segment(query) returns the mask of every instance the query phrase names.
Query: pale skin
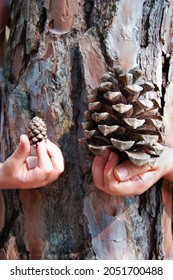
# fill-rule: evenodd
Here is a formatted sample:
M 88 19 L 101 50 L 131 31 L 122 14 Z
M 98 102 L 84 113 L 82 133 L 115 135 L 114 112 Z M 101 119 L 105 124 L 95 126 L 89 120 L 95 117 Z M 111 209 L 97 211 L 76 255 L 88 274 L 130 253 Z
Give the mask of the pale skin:
M 64 170 L 64 161 L 62 153 L 60 149 L 53 143 L 49 140 L 40 142 L 38 145 L 37 149 L 38 165 L 30 169 L 28 166 L 27 161 L 30 155 L 30 145 L 28 137 L 25 135 L 21 135 L 20 142 L 18 146 L 14 152 L 5 162 L 0 164 L 0 189 L 32 189 L 45 186 L 59 178 L 59 177 Z
M 110 194 L 116 195 L 127 196 L 138 195 L 143 193 L 162 177 L 173 182 L 173 149 L 165 147 L 163 152 L 153 168 L 146 165 L 139 168 L 133 165 L 130 161 L 126 161 L 120 164 L 119 163 L 119 158 L 117 154 L 107 150 L 100 156 L 95 157 L 92 168 L 94 182 L 96 187 Z M 38 161 L 38 166 L 31 169 L 28 168 L 27 161 L 29 154 L 30 147 L 29 142 L 26 136 L 21 136 L 20 143 L 13 155 L 2 164 L 0 164 L 0 189 L 23 188 L 34 188 L 44 186 L 57 179 L 64 170 L 64 162 L 62 154 L 59 148 L 48 140 L 46 144 L 44 142 L 39 144 L 37 149 Z M 1 16 L 0 21 L 0 50 L 0 67 L 3 67 L 4 63 L 4 55 L 3 46 L 5 35 L 4 30 L 9 18 L 9 4 L 7 0 L 0 0 L 0 12 Z
M 45 186 L 57 179 L 58 179 L 61 174 L 64 170 L 64 161 L 63 156 L 59 148 L 55 144 L 48 140 L 46 142 L 44 141 L 38 144 L 37 151 L 37 157 L 38 157 L 36 165 L 32 164 L 32 169 L 28 164 L 28 159 L 32 160 L 30 157 L 30 145 L 28 137 L 25 135 L 21 135 L 20 139 L 20 143 L 15 151 L 4 163 L 0 163 L 0 189 L 31 189 Z M 0 67 L 4 68 L 5 62 L 5 44 L 4 46 L 5 38 L 5 27 L 8 22 L 10 14 L 9 7 L 9 0 L 0 0 Z
M 152 168 L 147 165 L 140 167 L 136 166 L 128 160 L 127 160 L 119 164 L 119 156 L 114 152 L 112 152 L 108 149 L 104 151 L 101 155 L 95 157 L 92 168 L 93 178 L 96 187 L 101 190 L 107 193 L 112 195 L 123 196 L 130 196 L 139 195 L 143 193 L 148 189 L 162 177 L 170 181 L 173 181 L 173 148 L 165 147 L 160 157 Z

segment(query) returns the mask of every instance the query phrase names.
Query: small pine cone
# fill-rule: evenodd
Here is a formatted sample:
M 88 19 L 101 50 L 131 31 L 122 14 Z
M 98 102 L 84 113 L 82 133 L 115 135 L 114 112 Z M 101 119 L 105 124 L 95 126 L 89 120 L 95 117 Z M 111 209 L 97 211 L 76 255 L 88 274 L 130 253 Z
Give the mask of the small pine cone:
M 45 122 L 40 118 L 36 116 L 30 122 L 28 126 L 28 135 L 30 142 L 31 145 L 37 146 L 39 142 L 40 142 L 47 139 L 47 130 Z
M 117 152 L 120 154 L 120 159 L 128 158 L 137 166 L 141 166 L 145 164 L 152 166 L 157 158 L 161 153 L 163 149 L 161 143 L 163 143 L 163 124 L 162 117 L 159 112 L 160 107 L 159 102 L 159 92 L 155 89 L 153 84 L 144 80 L 142 71 L 136 68 L 132 69 L 128 72 L 125 72 L 120 66 L 114 67 L 114 72 L 110 72 L 104 75 L 101 80 L 100 86 L 93 90 L 89 99 L 88 109 L 85 113 L 86 121 L 83 125 L 84 134 L 90 151 L 95 155 L 102 153 L 107 148 Z

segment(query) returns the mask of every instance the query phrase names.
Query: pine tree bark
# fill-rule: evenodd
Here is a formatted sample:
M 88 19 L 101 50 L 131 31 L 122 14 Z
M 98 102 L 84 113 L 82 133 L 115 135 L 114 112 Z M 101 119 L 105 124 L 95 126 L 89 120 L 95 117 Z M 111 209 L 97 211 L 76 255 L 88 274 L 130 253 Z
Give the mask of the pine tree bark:
M 84 136 L 81 125 L 84 120 L 84 112 L 87 107 L 87 98 L 93 88 L 99 85 L 101 76 L 115 65 L 119 64 L 128 70 L 133 67 L 138 66 L 144 71 L 146 78 L 154 83 L 162 93 L 161 99 L 164 116 L 166 139 L 166 145 L 173 146 L 172 132 L 173 102 L 173 47 L 172 43 L 173 29 L 173 0 L 114 0 L 110 1 L 90 0 L 85 1 L 39 0 L 17 1 L 11 0 L 11 25 L 6 58 L 5 79 L 1 87 L 1 160 L 5 160 L 13 151 L 18 143 L 20 134 L 26 132 L 27 125 L 31 117 L 36 115 L 45 119 L 48 129 L 48 137 L 54 142 L 59 144 L 64 154 L 66 167 L 63 175 L 57 181 L 42 189 L 30 190 L 2 191 L 0 195 L 0 259 L 172 259 L 172 198 L 171 183 L 162 180 L 141 196 L 125 198 L 108 195 L 96 189 L 92 181 L 91 167 L 93 158 L 86 147 L 79 144 L 78 139 Z

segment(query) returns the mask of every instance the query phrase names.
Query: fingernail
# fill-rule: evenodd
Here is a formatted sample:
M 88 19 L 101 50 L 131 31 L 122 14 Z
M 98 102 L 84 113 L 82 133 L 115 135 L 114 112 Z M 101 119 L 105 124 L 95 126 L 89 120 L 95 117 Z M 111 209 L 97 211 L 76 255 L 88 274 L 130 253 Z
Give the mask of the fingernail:
M 26 161 L 28 165 L 29 170 L 30 169 L 33 169 L 38 166 L 38 157 L 36 156 L 31 156 L 27 157 Z
M 120 167 L 116 169 L 116 171 L 118 174 L 120 178 L 121 179 L 125 179 L 128 175 L 128 170 L 124 167 Z

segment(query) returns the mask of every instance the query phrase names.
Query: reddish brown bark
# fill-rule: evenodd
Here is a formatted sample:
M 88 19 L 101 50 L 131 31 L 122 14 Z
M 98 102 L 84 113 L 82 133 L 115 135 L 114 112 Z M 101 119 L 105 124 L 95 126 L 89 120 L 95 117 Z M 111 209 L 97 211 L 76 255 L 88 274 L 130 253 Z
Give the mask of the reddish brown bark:
M 3 86 L 1 117 L 1 159 L 4 160 L 16 147 L 20 134 L 26 131 L 26 127 L 31 116 L 38 115 L 46 121 L 48 128 L 48 135 L 51 140 L 59 144 L 64 154 L 66 168 L 64 173 L 58 181 L 43 189 L 22 191 L 4 191 L 0 198 L 0 259 L 7 259 L 168 259 L 172 258 L 172 212 L 171 185 L 167 182 L 159 182 L 148 191 L 139 197 L 121 198 L 107 195 L 96 189 L 92 181 L 91 168 L 92 158 L 87 148 L 79 144 L 78 139 L 84 136 L 81 124 L 84 120 L 84 111 L 86 110 L 91 89 L 98 85 L 100 77 L 115 65 L 120 64 L 127 69 L 138 65 L 144 72 L 147 79 L 155 83 L 165 99 L 164 119 L 167 144 L 172 146 L 172 94 L 173 90 L 172 45 L 172 29 L 173 1 L 161 0 L 157 1 L 131 0 L 107 1 L 36 1 L 29 1 L 18 1 L 16 5 L 11 5 L 11 13 L 12 17 L 10 36 L 8 44 L 5 73 L 6 81 L 6 90 Z

